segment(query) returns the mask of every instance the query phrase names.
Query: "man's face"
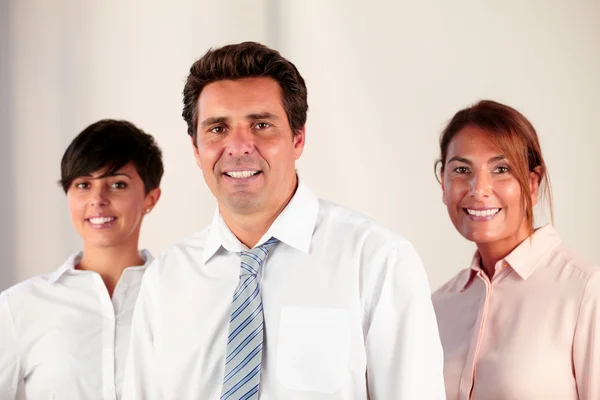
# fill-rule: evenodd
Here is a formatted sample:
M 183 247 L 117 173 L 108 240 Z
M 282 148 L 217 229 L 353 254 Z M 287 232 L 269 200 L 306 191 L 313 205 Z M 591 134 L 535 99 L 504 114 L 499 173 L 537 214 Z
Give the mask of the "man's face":
M 293 195 L 297 182 L 295 170 L 295 162 L 303 152 L 305 134 L 304 129 L 294 135 L 291 129 L 282 101 L 282 96 L 279 84 L 271 78 L 245 78 L 237 80 L 222 80 L 207 85 L 200 94 L 197 112 L 198 118 L 196 144 L 194 152 L 197 163 L 203 173 L 206 183 L 217 200 L 221 210 L 233 214 L 251 214 L 281 209 Z

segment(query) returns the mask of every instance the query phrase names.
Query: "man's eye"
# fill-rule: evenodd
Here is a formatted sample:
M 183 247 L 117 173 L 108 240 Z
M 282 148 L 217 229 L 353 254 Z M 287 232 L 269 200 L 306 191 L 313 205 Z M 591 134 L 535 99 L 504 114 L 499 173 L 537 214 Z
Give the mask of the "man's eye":
M 271 126 L 269 123 L 264 122 L 260 122 L 256 124 L 256 128 L 261 129 L 265 129 Z
M 210 132 L 220 134 L 220 133 L 224 133 L 225 130 L 224 127 L 220 126 L 218 126 L 210 129 Z

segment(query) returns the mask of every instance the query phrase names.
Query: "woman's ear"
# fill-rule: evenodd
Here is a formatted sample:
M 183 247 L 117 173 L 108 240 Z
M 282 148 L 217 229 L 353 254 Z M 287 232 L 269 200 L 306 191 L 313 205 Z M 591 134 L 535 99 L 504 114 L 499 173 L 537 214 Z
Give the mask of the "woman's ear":
M 447 206 L 445 195 L 445 187 L 443 178 L 443 174 L 440 169 L 439 177 L 439 181 L 441 186 L 442 192 L 442 200 L 445 206 L 446 204 Z
M 161 190 L 158 186 L 157 188 L 150 190 L 146 195 L 144 201 L 144 208 L 146 211 L 146 213 L 149 213 L 156 205 L 161 195 Z
M 537 203 L 539 198 L 539 187 L 541 182 L 542 176 L 542 170 L 541 166 L 539 166 L 534 168 L 534 170 L 530 172 L 530 189 L 532 204 L 534 207 Z

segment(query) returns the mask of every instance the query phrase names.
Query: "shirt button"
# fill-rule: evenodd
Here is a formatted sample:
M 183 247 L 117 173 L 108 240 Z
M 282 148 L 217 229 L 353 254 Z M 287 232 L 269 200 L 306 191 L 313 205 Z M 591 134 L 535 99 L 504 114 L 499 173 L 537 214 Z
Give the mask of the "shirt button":
M 508 267 L 508 263 L 507 262 L 503 262 L 503 265 L 501 265 L 505 268 Z

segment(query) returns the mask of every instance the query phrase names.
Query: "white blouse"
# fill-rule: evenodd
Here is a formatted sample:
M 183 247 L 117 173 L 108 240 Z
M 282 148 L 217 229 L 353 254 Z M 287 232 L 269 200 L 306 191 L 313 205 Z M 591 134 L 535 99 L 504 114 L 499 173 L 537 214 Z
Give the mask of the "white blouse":
M 125 362 L 128 348 L 132 314 L 146 267 L 152 260 L 151 254 L 144 249 L 140 254 L 146 265 L 125 268 L 111 298 L 100 275 L 95 272 L 74 269 L 81 257 L 81 253 L 72 255 L 60 268 L 52 273 L 32 278 L 16 285 L 0 294 L 0 400 L 15 400 L 18 386 L 23 384 L 27 399 L 95 399 L 112 400 L 119 399 L 122 390 Z

